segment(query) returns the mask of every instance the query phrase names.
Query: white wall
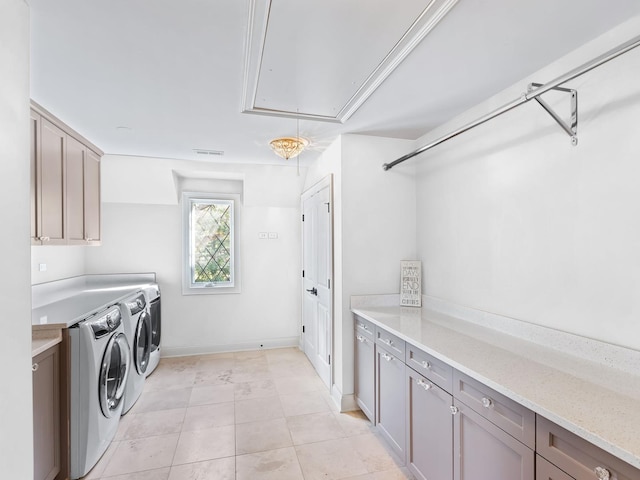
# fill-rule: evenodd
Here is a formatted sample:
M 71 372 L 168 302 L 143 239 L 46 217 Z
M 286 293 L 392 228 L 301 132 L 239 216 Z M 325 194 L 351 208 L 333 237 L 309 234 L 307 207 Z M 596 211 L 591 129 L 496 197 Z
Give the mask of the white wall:
M 31 284 L 37 284 L 84 274 L 85 270 L 85 253 L 87 249 L 96 247 L 74 246 L 45 246 L 37 245 L 31 247 Z M 39 268 L 41 264 L 46 265 L 46 270 L 41 272 Z
M 353 393 L 353 322 L 350 310 L 350 295 L 399 292 L 400 278 L 400 260 L 415 258 L 416 242 L 415 217 L 416 213 L 415 166 L 405 165 L 386 173 L 382 169 L 382 164 L 407 153 L 412 147 L 411 141 L 360 135 L 344 135 L 328 148 L 321 157 L 310 166 L 305 185 L 307 189 L 328 173 L 334 174 L 334 275 L 335 279 L 334 332 L 334 383 L 339 393 L 343 395 L 342 406 L 347 408 L 350 404 L 344 399 Z
M 228 165 L 129 157 L 104 156 L 102 183 L 105 202 L 102 207 L 103 246 L 86 249 L 86 273 L 133 272 L 156 272 L 163 296 L 163 353 L 170 355 L 299 344 L 300 302 L 299 287 L 301 267 L 300 197 L 304 176 L 297 177 L 295 167 Z M 177 189 L 183 183 L 190 191 L 194 185 L 208 185 L 215 179 L 232 179 L 243 184 L 243 202 L 241 216 L 242 232 L 240 242 L 242 292 L 238 294 L 195 295 L 183 296 L 181 292 L 181 273 L 182 251 L 181 210 Z M 130 166 L 139 173 L 138 181 L 147 180 L 138 190 L 124 181 Z M 278 240 L 258 240 L 258 232 L 278 232 Z M 175 181 L 175 173 L 184 176 L 191 176 L 197 180 Z
M 572 147 L 568 137 L 534 101 L 411 160 L 418 166 L 417 193 L 418 252 L 424 266 L 424 293 L 463 305 L 640 350 L 640 149 L 638 123 L 640 116 L 640 48 L 566 84 L 579 92 L 579 146 Z M 442 133 L 517 97 L 529 81 L 546 82 L 635 35 L 640 31 L 640 18 L 636 18 L 478 106 L 436 132 Z M 550 95 L 560 114 L 567 116 L 569 105 Z M 433 138 L 433 134 L 418 141 L 420 145 Z
M 2 304 L 0 346 L 0 360 L 3 365 L 3 386 L 0 390 L 0 470 L 2 478 L 21 479 L 33 478 L 31 338 L 31 304 L 29 244 L 30 193 L 29 112 L 29 8 L 23 0 L 1 0 L 0 6 L 0 110 L 0 222 L 3 226 L 3 233 L 0 237 L 0 262 L 2 269 L 0 280 L 0 297 Z

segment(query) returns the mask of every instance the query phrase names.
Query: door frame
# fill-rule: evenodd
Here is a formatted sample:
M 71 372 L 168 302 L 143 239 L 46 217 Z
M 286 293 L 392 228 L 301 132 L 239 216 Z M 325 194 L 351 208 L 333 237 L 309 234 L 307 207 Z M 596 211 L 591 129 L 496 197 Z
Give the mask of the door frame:
M 331 320 L 329 324 L 330 331 L 328 336 L 330 340 L 330 344 L 329 348 L 330 354 L 329 385 L 330 392 L 333 387 L 335 357 L 334 353 L 335 307 L 335 277 L 334 279 L 335 265 L 334 216 L 334 189 L 333 174 L 330 173 L 302 192 L 300 205 L 301 211 L 300 217 L 301 221 L 301 263 L 304 272 L 304 227 L 302 217 L 304 213 L 304 202 L 309 198 L 318 193 L 325 188 L 329 188 L 330 216 L 329 222 L 331 251 L 330 272 L 330 291 L 331 305 L 330 310 Z M 301 274 L 300 281 L 300 315 L 301 313 L 299 328 L 300 333 L 299 342 L 299 347 L 304 353 L 304 335 L 303 331 L 304 321 L 304 278 Z

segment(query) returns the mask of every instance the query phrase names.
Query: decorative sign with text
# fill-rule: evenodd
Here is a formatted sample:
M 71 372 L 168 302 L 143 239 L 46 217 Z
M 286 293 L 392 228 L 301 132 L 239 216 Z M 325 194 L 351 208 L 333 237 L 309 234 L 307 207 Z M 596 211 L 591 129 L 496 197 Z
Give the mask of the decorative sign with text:
M 401 283 L 400 306 L 406 306 L 421 307 L 421 261 L 401 261 Z

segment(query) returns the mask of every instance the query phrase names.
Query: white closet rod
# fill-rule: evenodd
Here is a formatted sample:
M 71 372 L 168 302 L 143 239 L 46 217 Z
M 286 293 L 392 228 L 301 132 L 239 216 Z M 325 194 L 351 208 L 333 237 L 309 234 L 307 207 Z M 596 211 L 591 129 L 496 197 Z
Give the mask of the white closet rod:
M 494 118 L 536 98 L 550 90 L 555 88 L 639 46 L 640 46 L 640 36 L 636 36 L 630 40 L 584 64 L 572 70 L 541 86 L 530 92 L 522 94 L 522 96 L 471 122 L 425 145 L 389 163 L 383 164 L 383 170 L 388 170 L 401 163 L 457 136 Z

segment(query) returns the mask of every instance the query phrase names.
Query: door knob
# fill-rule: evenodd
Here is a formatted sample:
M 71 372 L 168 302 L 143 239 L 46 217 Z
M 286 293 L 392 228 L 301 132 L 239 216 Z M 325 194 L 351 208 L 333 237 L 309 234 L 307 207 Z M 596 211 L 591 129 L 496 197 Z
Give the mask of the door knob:
M 313 295 L 317 296 L 318 293 L 316 288 L 314 286 L 312 289 L 308 289 L 305 291 L 309 292 Z

